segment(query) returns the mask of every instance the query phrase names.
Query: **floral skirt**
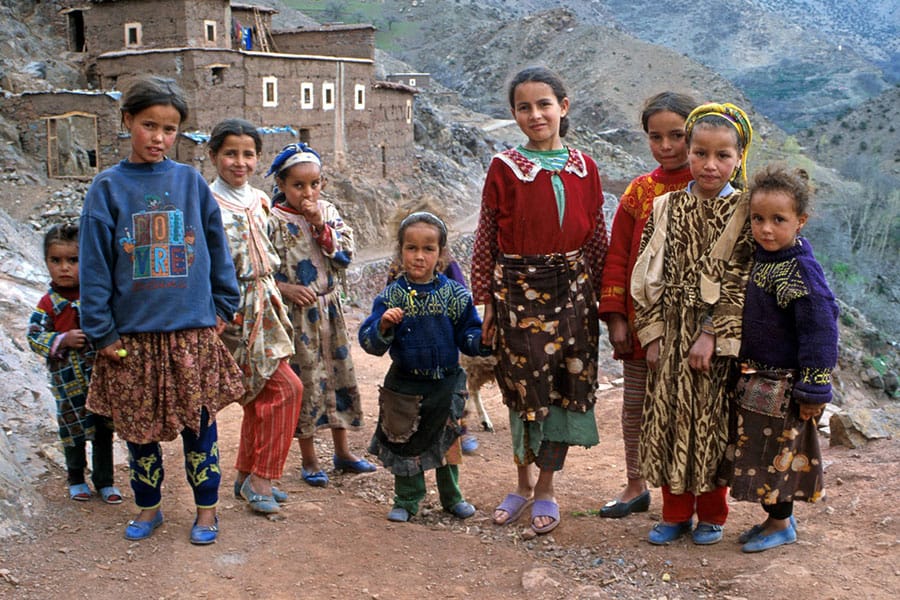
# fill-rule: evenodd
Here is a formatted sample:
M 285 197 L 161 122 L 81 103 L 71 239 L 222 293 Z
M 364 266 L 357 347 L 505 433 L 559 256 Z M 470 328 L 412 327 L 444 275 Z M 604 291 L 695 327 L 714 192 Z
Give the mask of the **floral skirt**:
M 581 253 L 576 251 L 565 254 L 530 256 L 503 255 L 498 260 L 494 272 L 494 293 L 498 331 L 498 363 L 495 370 L 505 404 L 527 421 L 542 421 L 547 417 L 550 404 L 575 412 L 585 413 L 593 409 L 597 384 L 599 331 L 597 304 Z
M 166 332 L 140 333 L 122 335 L 121 341 L 128 355 L 120 361 L 111 361 L 98 354 L 94 365 L 87 403 L 89 411 L 112 418 L 117 435 L 126 441 L 140 444 L 174 440 L 185 428 L 199 432 L 201 409 L 207 408 L 210 423 L 214 421 L 217 411 L 229 404 L 240 400 L 244 393 L 240 369 L 213 328 L 204 328 Z

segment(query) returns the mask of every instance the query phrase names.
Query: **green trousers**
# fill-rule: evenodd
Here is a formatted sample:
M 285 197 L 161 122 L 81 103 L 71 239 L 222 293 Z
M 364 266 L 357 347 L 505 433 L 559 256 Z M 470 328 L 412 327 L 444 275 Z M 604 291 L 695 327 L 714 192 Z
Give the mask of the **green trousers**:
M 403 508 L 411 515 L 417 514 L 421 500 L 425 497 L 426 489 L 424 471 L 412 476 L 401 476 L 395 475 L 395 485 L 394 508 Z M 442 507 L 448 510 L 464 500 L 458 484 L 459 474 L 459 469 L 457 465 L 446 465 L 435 469 L 436 481 Z

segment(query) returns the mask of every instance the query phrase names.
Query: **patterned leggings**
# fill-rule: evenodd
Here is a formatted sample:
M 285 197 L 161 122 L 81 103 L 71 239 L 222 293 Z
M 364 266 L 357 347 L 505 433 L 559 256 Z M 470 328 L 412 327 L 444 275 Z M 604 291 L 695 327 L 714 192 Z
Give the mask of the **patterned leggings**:
M 209 424 L 209 415 L 205 408 L 201 411 L 201 424 L 200 431 L 196 433 L 186 427 L 181 433 L 184 452 L 184 464 L 188 482 L 193 490 L 195 502 L 198 508 L 212 508 L 218 503 L 218 492 L 221 476 L 217 443 L 217 427 L 215 422 Z M 141 444 L 128 442 L 131 487 L 134 493 L 136 506 L 143 510 L 155 508 L 161 504 L 161 489 L 164 478 L 163 459 L 160 444 L 156 442 Z
M 642 359 L 623 361 L 624 383 L 623 401 L 621 419 L 622 430 L 625 453 L 627 475 L 628 479 L 641 479 L 639 456 L 639 445 L 642 421 L 643 405 L 646 392 L 646 386 L 648 369 L 646 360 Z

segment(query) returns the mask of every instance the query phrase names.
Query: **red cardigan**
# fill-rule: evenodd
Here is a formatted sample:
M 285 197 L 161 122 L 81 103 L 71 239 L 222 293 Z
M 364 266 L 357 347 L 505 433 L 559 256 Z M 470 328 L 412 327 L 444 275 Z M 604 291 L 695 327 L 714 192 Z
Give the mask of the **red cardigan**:
M 629 292 L 631 275 L 638 255 L 643 229 L 652 211 L 653 199 L 668 192 L 684 189 L 693 178 L 688 167 L 675 171 L 665 171 L 659 167 L 650 173 L 635 178 L 629 185 L 622 196 L 614 218 L 609 249 L 602 275 L 599 309 L 601 319 L 607 321 L 610 314 L 616 313 L 625 315 L 632 329 L 633 351 L 625 355 L 614 354 L 616 359 L 640 359 L 645 357 L 645 353 L 633 331 L 634 311 L 633 301 Z
M 492 275 L 498 254 L 543 255 L 582 249 L 594 289 L 598 290 L 608 243 L 602 210 L 603 196 L 600 178 L 596 164 L 590 157 L 575 149 L 569 149 L 569 159 L 559 174 L 565 188 L 565 209 L 561 227 L 550 172 L 541 168 L 515 149 L 510 149 L 495 156 L 490 165 L 483 190 L 481 211 L 473 251 L 471 282 L 475 304 L 483 304 L 492 301 Z

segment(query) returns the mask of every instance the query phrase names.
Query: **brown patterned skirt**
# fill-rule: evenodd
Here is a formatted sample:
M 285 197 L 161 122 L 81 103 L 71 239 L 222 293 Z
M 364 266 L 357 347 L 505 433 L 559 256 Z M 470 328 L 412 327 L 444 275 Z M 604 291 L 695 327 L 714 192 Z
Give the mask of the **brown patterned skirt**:
M 519 413 L 524 420 L 545 420 L 549 404 L 581 413 L 591 410 L 595 402 L 594 394 L 597 385 L 599 325 L 595 296 L 580 250 L 564 254 L 531 256 L 503 255 L 498 259 L 494 272 L 494 292 L 499 354 L 495 370 L 505 405 Z
M 111 417 L 120 438 L 133 443 L 145 443 L 173 440 L 186 428 L 199 432 L 201 408 L 206 408 L 211 422 L 215 420 L 216 412 L 230 403 L 239 401 L 244 393 L 240 369 L 213 328 L 204 328 L 167 332 L 139 333 L 121 336 L 121 340 L 128 354 L 122 361 L 113 362 L 97 354 L 89 390 L 87 405 L 92 412 Z
M 730 478 L 731 494 L 737 500 L 761 502 L 766 505 L 800 500 L 814 502 L 823 497 L 823 469 L 816 420 L 804 421 L 800 419 L 798 404 L 791 399 L 790 378 L 786 379 L 787 385 L 773 387 L 782 400 L 779 404 L 766 397 L 761 403 L 759 397 L 772 395 L 772 386 L 751 384 L 751 376 L 744 374 L 738 384 L 738 400 L 732 419 L 729 442 L 723 462 L 724 484 Z

